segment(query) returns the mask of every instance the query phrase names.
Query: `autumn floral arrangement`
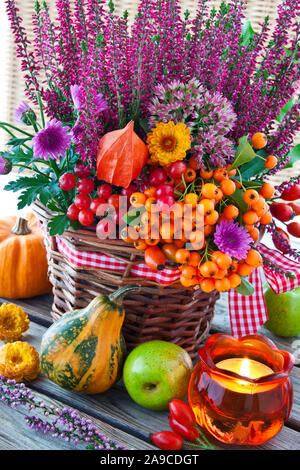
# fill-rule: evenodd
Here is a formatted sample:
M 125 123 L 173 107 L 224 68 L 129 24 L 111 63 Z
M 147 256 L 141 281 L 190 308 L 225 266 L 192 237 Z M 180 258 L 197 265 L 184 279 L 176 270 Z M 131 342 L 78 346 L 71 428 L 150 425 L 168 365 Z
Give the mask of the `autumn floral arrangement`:
M 99 238 L 117 237 L 145 252 L 145 263 L 151 270 L 162 270 L 169 261 L 181 269 L 180 282 L 185 287 L 200 287 L 204 292 L 237 290 L 244 294 L 254 293 L 246 278 L 263 263 L 282 274 L 282 269 L 260 252 L 256 244 L 264 230 L 271 232 L 276 248 L 298 260 L 300 254 L 291 247 L 288 233 L 279 228 L 272 217 L 286 223 L 289 234 L 300 237 L 300 224 L 291 220 L 295 214 L 299 215 L 299 206 L 293 202 L 300 197 L 300 178 L 296 176 L 276 187 L 269 182 L 270 176 L 296 162 L 300 156 L 299 146 L 293 147 L 293 138 L 300 128 L 299 107 L 299 0 L 282 0 L 275 28 L 270 29 L 267 17 L 256 32 L 244 16 L 245 2 L 241 0 L 222 2 L 219 9 L 211 8 L 209 0 L 199 0 L 196 12 L 181 12 L 178 0 L 141 0 L 133 25 L 129 25 L 127 12 L 117 16 L 113 1 L 91 0 L 76 0 L 72 9 L 69 0 L 56 0 L 57 19 L 51 20 L 47 3 L 36 1 L 33 15 L 34 39 L 29 41 L 14 0 L 5 0 L 25 78 L 26 94 L 33 106 L 24 101 L 15 111 L 15 124 L 0 123 L 10 135 L 9 150 L 0 153 L 1 174 L 7 173 L 12 167 L 31 171 L 6 185 L 7 190 L 20 191 L 19 208 L 29 205 L 37 199 L 54 213 L 48 227 L 49 235 L 60 235 L 69 228 L 76 230 L 83 226 L 95 230 Z

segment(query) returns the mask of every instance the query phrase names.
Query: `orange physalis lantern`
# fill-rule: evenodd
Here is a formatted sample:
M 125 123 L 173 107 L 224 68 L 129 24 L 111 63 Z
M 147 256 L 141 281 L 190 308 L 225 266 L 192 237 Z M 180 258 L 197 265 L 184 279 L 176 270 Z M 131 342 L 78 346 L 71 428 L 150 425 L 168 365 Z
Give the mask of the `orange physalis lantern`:
M 148 150 L 146 145 L 134 131 L 134 124 L 132 120 L 125 128 L 110 132 L 106 134 L 100 139 L 97 160 L 97 174 L 98 178 L 116 186 L 128 187 L 132 180 L 136 179 L 139 175 L 148 158 Z

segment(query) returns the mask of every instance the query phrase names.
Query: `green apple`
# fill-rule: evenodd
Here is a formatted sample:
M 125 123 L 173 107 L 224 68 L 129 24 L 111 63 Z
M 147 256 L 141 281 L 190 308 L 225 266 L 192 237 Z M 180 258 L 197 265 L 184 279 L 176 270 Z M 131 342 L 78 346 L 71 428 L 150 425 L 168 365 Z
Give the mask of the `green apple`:
M 168 408 L 168 402 L 174 398 L 182 399 L 186 396 L 190 377 L 193 366 L 192 361 L 188 353 L 182 348 L 172 343 L 158 340 L 153 340 L 142 344 L 136 347 L 128 356 L 125 362 L 123 372 L 123 380 L 128 393 L 135 402 L 146 408 L 154 410 L 163 410 Z
M 268 319 L 264 326 L 270 331 L 280 336 L 287 337 L 291 337 L 300 334 L 300 287 L 288 292 L 279 294 L 275 294 L 267 284 L 264 288 L 264 293 L 268 315 Z

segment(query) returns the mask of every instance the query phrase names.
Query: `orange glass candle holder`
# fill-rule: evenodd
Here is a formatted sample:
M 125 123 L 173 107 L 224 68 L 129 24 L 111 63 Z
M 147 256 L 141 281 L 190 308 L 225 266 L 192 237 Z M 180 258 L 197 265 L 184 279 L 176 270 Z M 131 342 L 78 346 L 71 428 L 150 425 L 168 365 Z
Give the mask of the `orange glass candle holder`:
M 289 374 L 294 364 L 294 358 L 290 353 L 277 349 L 273 342 L 266 338 L 258 335 L 250 335 L 238 339 L 225 334 L 215 334 L 208 339 L 204 347 L 200 348 L 198 352 L 200 359 L 193 371 L 189 386 L 189 403 L 193 410 L 198 424 L 206 429 L 217 439 L 228 444 L 245 445 L 256 445 L 261 444 L 275 436 L 279 432 L 290 413 L 293 401 L 292 383 Z

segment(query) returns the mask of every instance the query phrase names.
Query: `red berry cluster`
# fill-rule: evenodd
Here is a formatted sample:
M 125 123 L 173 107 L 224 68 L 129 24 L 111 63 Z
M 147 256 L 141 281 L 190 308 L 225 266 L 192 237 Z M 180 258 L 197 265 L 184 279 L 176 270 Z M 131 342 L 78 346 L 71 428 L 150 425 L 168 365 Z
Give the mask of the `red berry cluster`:
M 132 193 L 138 189 L 133 185 L 122 189 L 121 194 L 113 194 L 113 189 L 111 185 L 107 183 L 101 184 L 96 191 L 95 182 L 91 175 L 91 169 L 80 162 L 75 166 L 74 173 L 67 172 L 62 175 L 59 180 L 59 185 L 62 190 L 67 191 L 72 191 L 75 187 L 78 193 L 75 197 L 74 201 L 69 207 L 67 211 L 68 218 L 73 221 L 78 221 L 81 225 L 86 226 L 90 225 L 95 221 L 95 216 L 100 218 L 109 213 L 109 217 L 103 218 L 97 225 L 97 233 L 102 238 L 109 237 L 113 232 L 116 225 L 119 225 L 120 219 L 127 211 L 128 207 L 120 208 L 122 197 L 126 196 L 129 199 Z
M 196 428 L 197 425 L 194 414 L 190 406 L 181 400 L 177 399 L 172 399 L 169 403 L 169 408 L 170 412 L 169 419 L 169 424 L 172 430 L 173 431 L 163 431 L 151 434 L 150 437 L 151 441 L 158 447 L 163 450 L 181 450 L 184 444 L 189 445 L 189 443 L 193 443 L 193 447 L 196 447 L 204 449 L 215 449 L 207 440 L 201 431 Z
M 281 202 L 273 202 L 270 207 L 270 210 L 274 218 L 282 222 L 286 225 L 288 233 L 287 234 L 283 229 L 277 227 L 276 229 L 285 240 L 289 243 L 289 234 L 295 237 L 300 238 L 300 223 L 295 221 L 291 222 L 294 217 L 300 215 L 300 205 L 293 202 L 300 198 L 300 184 L 299 184 L 287 189 L 282 193 L 281 198 L 282 200 L 287 201 L 287 203 Z M 281 243 L 277 244 L 276 237 L 273 237 L 274 244 L 281 252 L 282 250 L 280 244 Z

